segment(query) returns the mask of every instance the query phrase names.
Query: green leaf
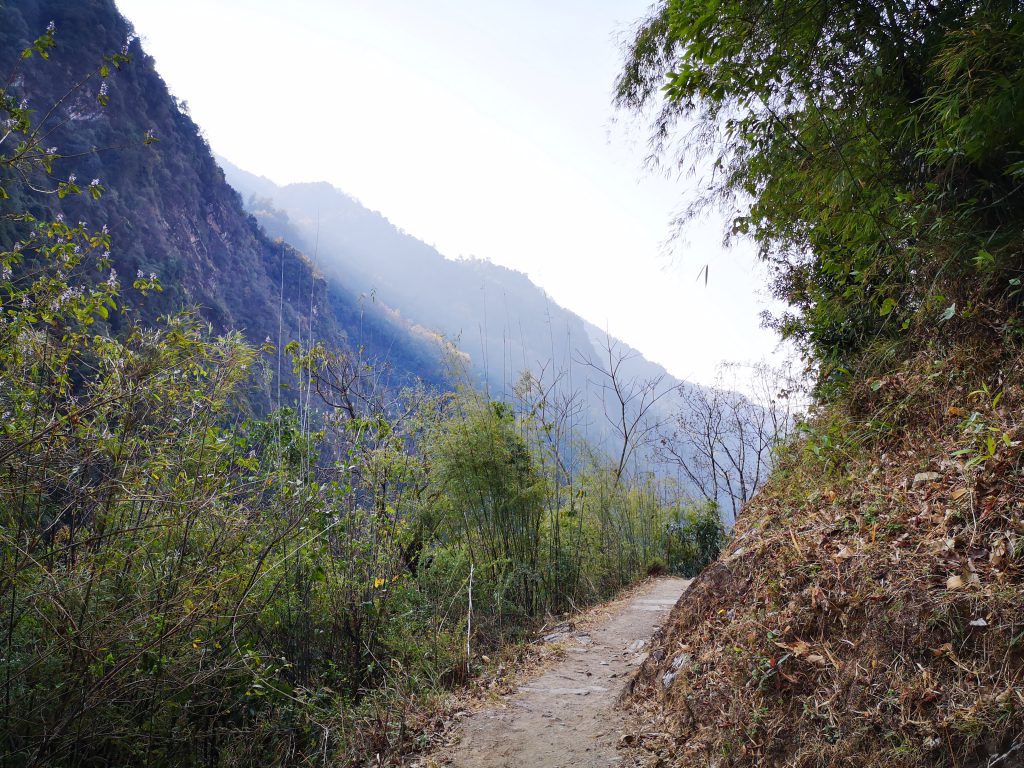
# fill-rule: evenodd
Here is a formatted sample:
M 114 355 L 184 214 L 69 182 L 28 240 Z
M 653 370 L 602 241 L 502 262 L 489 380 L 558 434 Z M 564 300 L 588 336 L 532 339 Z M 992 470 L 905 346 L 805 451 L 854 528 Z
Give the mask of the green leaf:
M 954 317 L 956 313 L 956 302 L 947 307 L 944 311 L 940 317 L 940 321 L 943 322 L 947 321 Z
M 991 253 L 984 249 L 979 249 L 974 259 L 975 267 L 980 271 L 987 271 L 993 269 L 995 265 L 995 258 Z
M 885 317 L 892 313 L 897 304 L 896 300 L 890 297 L 885 299 L 879 311 L 879 316 Z

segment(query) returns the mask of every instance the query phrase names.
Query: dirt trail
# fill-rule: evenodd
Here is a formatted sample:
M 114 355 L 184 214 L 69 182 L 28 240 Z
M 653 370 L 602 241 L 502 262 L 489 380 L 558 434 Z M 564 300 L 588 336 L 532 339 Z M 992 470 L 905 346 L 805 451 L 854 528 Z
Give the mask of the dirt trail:
M 462 724 L 459 742 L 427 763 L 462 768 L 565 768 L 583 766 L 622 766 L 623 760 L 615 748 L 622 731 L 624 715 L 617 707 L 618 696 L 646 655 L 649 638 L 666 617 L 689 581 L 673 578 L 656 579 L 628 597 L 607 605 L 603 621 L 591 623 L 586 629 L 548 635 L 545 641 L 562 643 L 566 656 L 497 705 L 481 710 Z

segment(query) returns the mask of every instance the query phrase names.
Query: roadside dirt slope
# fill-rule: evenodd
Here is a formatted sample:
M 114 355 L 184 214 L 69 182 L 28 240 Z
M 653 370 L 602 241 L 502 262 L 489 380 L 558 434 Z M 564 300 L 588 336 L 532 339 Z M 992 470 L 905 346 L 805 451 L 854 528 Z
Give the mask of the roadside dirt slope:
M 631 691 L 633 744 L 650 752 L 650 766 L 699 768 L 1024 768 L 1024 355 L 974 341 L 942 350 L 926 349 L 894 373 L 858 382 L 805 426 L 802 438 L 783 451 L 772 478 L 739 518 L 733 538 L 720 560 L 700 573 L 656 638 Z

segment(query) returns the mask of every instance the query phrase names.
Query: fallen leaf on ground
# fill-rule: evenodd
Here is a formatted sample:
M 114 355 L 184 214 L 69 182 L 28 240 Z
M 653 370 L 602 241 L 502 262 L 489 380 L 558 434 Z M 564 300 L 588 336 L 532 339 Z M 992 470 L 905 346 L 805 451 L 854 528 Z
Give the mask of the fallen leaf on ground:
M 943 656 L 953 654 L 953 648 L 952 644 L 948 642 L 932 650 L 932 654 L 934 658 L 939 658 Z

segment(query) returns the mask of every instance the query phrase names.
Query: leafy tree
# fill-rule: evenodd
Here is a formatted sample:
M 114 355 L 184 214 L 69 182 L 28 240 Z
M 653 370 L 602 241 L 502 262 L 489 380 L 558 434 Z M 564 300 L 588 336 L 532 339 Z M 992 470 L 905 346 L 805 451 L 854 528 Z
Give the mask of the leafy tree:
M 430 451 L 436 480 L 445 491 L 451 529 L 462 537 L 471 560 L 479 570 L 489 575 L 496 592 L 495 605 L 500 621 L 503 612 L 511 608 L 512 618 L 521 622 L 523 617 L 535 615 L 538 605 L 539 559 L 540 555 L 543 489 L 529 445 L 517 431 L 511 407 L 499 402 L 489 402 L 471 393 L 465 393 L 462 409 L 441 425 L 441 430 L 435 434 Z
M 716 204 L 731 211 L 731 235 L 751 235 L 774 272 L 774 291 L 795 309 L 773 322 L 821 364 L 822 383 L 844 371 L 869 364 L 879 350 L 958 316 L 970 316 L 994 305 L 1012 312 L 1019 305 L 1024 219 L 1024 10 L 1019 0 L 840 0 L 831 3 L 818 0 L 667 0 L 638 28 L 617 84 L 617 104 L 640 113 L 657 106 L 652 139 L 655 158 L 694 163 L 709 171 L 699 196 L 686 210 L 690 217 Z
M 728 538 L 717 505 L 712 501 L 686 507 L 678 512 L 676 519 L 669 523 L 669 540 L 668 547 L 670 566 L 675 572 L 687 577 L 694 577 L 702 570 L 717 559 Z
M 238 424 L 238 397 L 247 390 L 257 352 L 235 332 L 217 338 L 188 310 L 147 325 L 122 322 L 118 334 L 111 331 L 127 290 L 111 265 L 112 234 L 56 216 L 46 222 L 20 206 L 25 190 L 58 198 L 100 198 L 100 183 L 79 184 L 73 174 L 54 184 L 50 172 L 60 153 L 45 145 L 47 111 L 40 115 L 13 92 L 14 75 L 0 92 L 0 177 L 11 203 L 1 217 L 9 226 L 0 242 L 0 747 L 4 765 L 193 764 L 250 763 L 288 745 L 289 752 L 337 750 L 344 739 L 323 740 L 359 695 L 362 682 L 379 680 L 366 656 L 385 647 L 379 629 L 391 603 L 376 569 L 381 559 L 399 562 L 393 542 L 370 540 L 361 511 L 345 516 L 353 484 L 311 473 L 316 436 L 285 407 L 265 422 Z M 48 57 L 56 43 L 53 25 L 26 50 L 23 58 Z M 141 295 L 161 290 L 156 279 L 139 274 L 132 285 Z M 104 79 L 127 59 L 122 54 L 103 64 L 94 76 Z M 355 607 L 335 596 L 362 595 Z M 339 557 L 342 540 L 357 557 Z M 106 89 L 94 96 L 102 110 Z M 344 527 L 350 538 L 331 537 Z

